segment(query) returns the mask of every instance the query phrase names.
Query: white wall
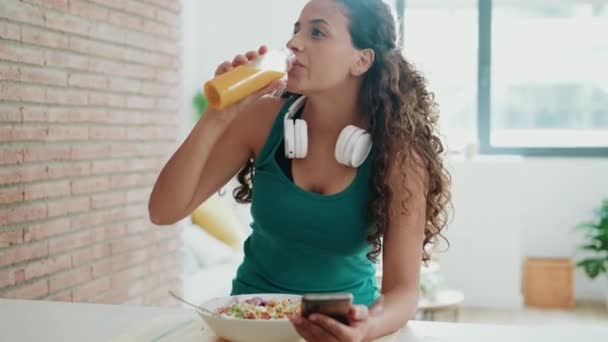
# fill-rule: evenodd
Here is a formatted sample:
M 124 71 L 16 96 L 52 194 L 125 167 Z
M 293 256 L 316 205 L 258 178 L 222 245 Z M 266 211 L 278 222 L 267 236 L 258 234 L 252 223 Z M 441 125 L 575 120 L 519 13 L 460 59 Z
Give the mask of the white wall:
M 449 284 L 464 290 L 468 305 L 511 307 L 520 305 L 521 260 L 525 256 L 549 256 L 572 257 L 578 238 L 571 233 L 571 228 L 577 223 L 588 218 L 603 196 L 608 196 L 608 160 L 580 159 L 526 159 L 502 158 L 481 158 L 472 162 L 450 162 L 454 183 L 454 201 L 456 216 L 446 234 L 453 246 L 442 257 L 442 269 Z M 292 26 L 306 0 L 261 0 L 257 1 L 235 0 L 211 1 L 183 0 L 183 96 L 184 122 L 189 123 L 193 115 L 191 99 L 222 61 L 263 44 L 278 48 L 283 47 L 292 31 Z M 576 276 L 576 295 L 578 299 L 602 298 L 607 282 L 591 282 L 578 270 Z M 185 123 L 182 134 L 186 135 L 190 127 Z M 241 211 L 246 220 L 247 208 Z
M 208 79 L 212 77 L 217 66 L 227 60 L 232 60 L 235 55 L 257 49 L 262 43 L 272 48 L 283 48 L 293 31 L 293 25 L 297 20 L 301 9 L 307 1 L 303 0 L 259 0 L 255 1 L 245 0 L 224 0 L 220 1 L 194 0 L 182 0 L 183 30 L 182 44 L 184 49 L 183 72 L 183 94 L 184 116 L 189 119 L 195 115 L 191 104 L 192 98 Z
M 455 217 L 446 234 L 452 245 L 441 257 L 441 266 L 448 284 L 463 290 L 466 296 L 466 304 L 476 306 L 516 307 L 521 304 L 520 284 L 521 280 L 521 263 L 525 256 L 576 258 L 576 246 L 580 244 L 580 235 L 572 231 L 574 225 L 592 217 L 592 212 L 608 194 L 608 159 L 567 159 L 551 158 L 481 157 L 471 162 L 455 161 L 449 162 L 454 181 L 454 195 Z M 601 300 L 608 289 L 605 279 L 591 281 L 578 269 L 575 275 L 575 295 L 577 300 Z

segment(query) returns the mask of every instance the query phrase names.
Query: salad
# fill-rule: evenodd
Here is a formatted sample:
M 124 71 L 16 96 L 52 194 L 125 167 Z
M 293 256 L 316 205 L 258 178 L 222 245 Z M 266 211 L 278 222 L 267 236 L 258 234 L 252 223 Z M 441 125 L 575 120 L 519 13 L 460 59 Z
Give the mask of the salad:
M 266 300 L 259 297 L 254 297 L 241 302 L 217 308 L 216 311 L 218 314 L 227 316 L 232 318 L 247 319 L 273 320 L 278 319 L 287 319 L 300 312 L 300 301 L 290 299 L 278 300 Z

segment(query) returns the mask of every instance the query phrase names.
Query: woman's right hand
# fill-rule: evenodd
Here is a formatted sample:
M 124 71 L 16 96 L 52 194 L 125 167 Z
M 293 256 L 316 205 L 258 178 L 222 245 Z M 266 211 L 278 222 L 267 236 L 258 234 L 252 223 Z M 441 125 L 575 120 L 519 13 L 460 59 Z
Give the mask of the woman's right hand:
M 242 109 L 254 102 L 261 97 L 267 94 L 271 93 L 279 88 L 283 85 L 283 81 L 279 80 L 275 80 L 263 89 L 255 92 L 241 100 L 221 110 L 217 110 L 210 107 L 207 108 L 204 115 L 210 117 L 226 122 L 231 122 Z M 232 62 L 226 61 L 218 66 L 215 72 L 216 77 L 229 71 L 239 66 L 247 64 L 251 61 L 260 56 L 268 52 L 267 46 L 263 45 L 256 51 L 252 50 L 243 55 L 237 55 Z

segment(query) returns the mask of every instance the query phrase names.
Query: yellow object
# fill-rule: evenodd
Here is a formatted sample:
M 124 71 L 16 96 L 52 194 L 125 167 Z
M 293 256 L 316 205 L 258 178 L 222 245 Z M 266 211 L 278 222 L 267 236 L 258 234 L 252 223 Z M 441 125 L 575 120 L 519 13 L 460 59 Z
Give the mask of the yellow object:
M 244 240 L 244 234 L 240 226 L 241 224 L 236 217 L 232 210 L 216 193 L 191 213 L 192 223 L 197 225 L 214 237 L 221 241 L 235 250 L 240 251 Z
M 204 87 L 204 92 L 210 106 L 216 109 L 223 109 L 251 94 L 263 88 L 275 80 L 285 76 L 284 72 L 269 70 L 264 70 L 250 66 L 239 66 L 207 82 Z

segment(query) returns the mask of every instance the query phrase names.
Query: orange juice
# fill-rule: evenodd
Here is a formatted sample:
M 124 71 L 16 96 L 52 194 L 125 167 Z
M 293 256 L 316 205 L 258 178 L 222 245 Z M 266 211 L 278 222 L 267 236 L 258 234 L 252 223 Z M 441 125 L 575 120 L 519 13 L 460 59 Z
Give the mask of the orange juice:
M 223 109 L 251 94 L 263 88 L 275 80 L 283 77 L 285 72 L 273 70 L 264 70 L 253 66 L 243 65 L 224 73 L 209 81 L 204 86 L 204 92 L 210 106 L 216 109 Z

